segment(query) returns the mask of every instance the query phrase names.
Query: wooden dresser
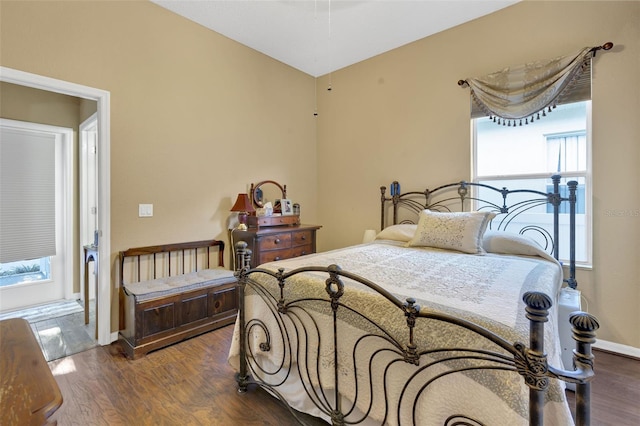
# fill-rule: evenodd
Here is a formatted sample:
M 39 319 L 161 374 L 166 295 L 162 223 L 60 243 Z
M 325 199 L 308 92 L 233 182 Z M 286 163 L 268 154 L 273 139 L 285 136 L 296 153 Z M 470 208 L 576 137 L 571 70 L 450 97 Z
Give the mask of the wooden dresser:
M 247 242 L 248 248 L 252 251 L 251 262 L 252 269 L 263 263 L 268 262 L 296 257 L 316 252 L 316 231 L 322 227 L 318 225 L 303 225 L 285 226 L 272 226 L 256 228 L 250 228 L 244 231 L 236 229 L 232 232 L 233 240 L 233 244 L 242 241 Z
M 28 322 L 21 318 L 0 320 L 0 425 L 30 425 L 57 424 L 51 417 L 62 404 L 63 398 L 56 381 L 47 363 Z

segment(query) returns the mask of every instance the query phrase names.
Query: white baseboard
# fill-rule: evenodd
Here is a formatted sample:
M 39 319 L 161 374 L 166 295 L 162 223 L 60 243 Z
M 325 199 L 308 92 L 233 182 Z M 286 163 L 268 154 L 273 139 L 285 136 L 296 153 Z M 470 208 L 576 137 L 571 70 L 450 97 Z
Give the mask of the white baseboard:
M 110 336 L 110 343 L 112 343 L 118 340 L 118 332 L 112 332 Z
M 636 348 L 634 347 L 598 339 L 593 346 L 595 348 L 601 349 L 606 351 L 613 352 L 633 357 L 640 359 L 640 348 Z

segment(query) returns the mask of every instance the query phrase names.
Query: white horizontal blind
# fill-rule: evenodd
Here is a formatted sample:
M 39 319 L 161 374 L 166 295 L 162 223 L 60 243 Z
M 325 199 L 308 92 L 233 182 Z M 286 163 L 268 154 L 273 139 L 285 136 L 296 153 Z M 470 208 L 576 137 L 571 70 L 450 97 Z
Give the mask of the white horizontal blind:
M 56 255 L 55 226 L 55 171 L 56 135 L 16 129 L 2 126 L 0 136 L 0 263 L 5 263 Z

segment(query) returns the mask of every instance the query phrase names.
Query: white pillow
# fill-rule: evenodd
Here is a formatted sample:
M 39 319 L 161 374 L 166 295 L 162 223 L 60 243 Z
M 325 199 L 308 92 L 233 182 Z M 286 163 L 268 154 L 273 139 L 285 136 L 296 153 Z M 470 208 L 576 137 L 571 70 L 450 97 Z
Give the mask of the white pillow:
M 396 241 L 407 242 L 411 240 L 415 234 L 417 228 L 417 224 L 395 224 L 387 227 L 377 234 L 375 240 L 392 240 Z
M 490 253 L 516 255 L 537 256 L 550 260 L 556 261 L 551 255 L 547 253 L 539 243 L 533 239 L 525 235 L 502 231 L 494 231 L 488 230 L 485 234 L 483 240 L 483 247 L 486 252 Z
M 413 238 L 407 243 L 407 247 L 418 247 L 423 246 L 454 250 L 474 254 L 484 254 L 483 243 L 483 237 L 488 224 L 496 215 L 492 212 L 433 212 L 429 210 L 424 210 L 420 214 L 416 232 Z

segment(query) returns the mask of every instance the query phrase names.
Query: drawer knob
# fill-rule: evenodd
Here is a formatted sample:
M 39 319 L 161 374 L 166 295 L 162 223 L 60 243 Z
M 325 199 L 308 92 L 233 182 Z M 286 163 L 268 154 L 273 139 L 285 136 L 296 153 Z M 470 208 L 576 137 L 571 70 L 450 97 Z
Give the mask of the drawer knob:
M 277 256 L 273 259 L 276 261 L 281 260 L 280 256 Z
M 306 255 L 307 254 L 306 251 L 302 251 L 301 254 L 302 255 Z
M 306 240 L 306 236 L 303 235 L 301 238 L 302 240 Z
M 274 242 L 275 244 L 279 244 L 280 243 L 280 239 L 276 238 Z

